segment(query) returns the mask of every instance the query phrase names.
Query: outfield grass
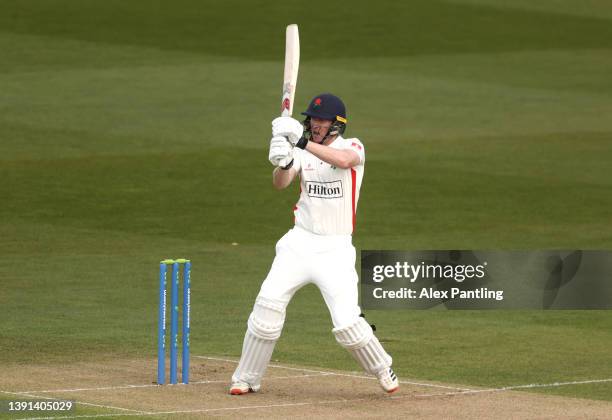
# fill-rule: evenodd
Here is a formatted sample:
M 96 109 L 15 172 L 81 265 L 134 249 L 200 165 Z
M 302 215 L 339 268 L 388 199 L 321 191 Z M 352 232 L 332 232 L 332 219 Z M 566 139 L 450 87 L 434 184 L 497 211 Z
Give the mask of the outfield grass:
M 463 249 L 612 248 L 610 163 L 612 159 L 612 7 L 602 2 L 513 2 L 511 9 L 494 0 L 391 2 L 356 2 L 334 13 L 327 2 L 284 2 L 282 7 L 262 2 L 203 2 L 35 1 L 0 1 L 0 196 L 0 264 L 1 292 L 0 364 L 66 363 L 75 360 L 103 360 L 121 356 L 154 356 L 156 336 L 156 269 L 159 258 L 186 255 L 193 260 L 193 354 L 239 355 L 247 314 L 273 257 L 275 240 L 290 227 L 297 186 L 280 193 L 271 188 L 267 148 L 270 121 L 279 111 L 284 24 L 298 22 L 302 39 L 302 58 L 296 108 L 301 109 L 319 91 L 332 91 L 346 99 L 349 115 L 348 135 L 360 136 L 367 148 L 367 163 L 354 242 L 359 249 Z M 612 378 L 612 317 L 608 311 L 448 311 L 368 312 L 393 356 L 399 376 L 489 386 Z M 328 313 L 315 287 L 307 287 L 294 298 L 275 360 L 354 370 L 357 366 L 333 340 Z M 611 384 L 542 390 L 565 395 L 612 400 Z

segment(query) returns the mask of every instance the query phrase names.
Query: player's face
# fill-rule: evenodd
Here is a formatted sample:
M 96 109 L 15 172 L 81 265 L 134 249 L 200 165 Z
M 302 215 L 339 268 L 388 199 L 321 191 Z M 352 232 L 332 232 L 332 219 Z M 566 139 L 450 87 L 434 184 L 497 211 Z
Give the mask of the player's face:
M 328 120 L 321 119 L 315 118 L 311 118 L 310 124 L 311 128 L 312 140 L 316 142 L 316 143 L 320 143 L 327 134 L 332 123 L 332 121 Z

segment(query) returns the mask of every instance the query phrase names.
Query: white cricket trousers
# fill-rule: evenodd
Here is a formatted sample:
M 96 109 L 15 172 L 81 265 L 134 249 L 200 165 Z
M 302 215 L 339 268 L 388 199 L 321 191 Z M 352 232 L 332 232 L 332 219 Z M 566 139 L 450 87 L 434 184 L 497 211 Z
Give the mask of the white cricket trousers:
M 355 321 L 361 313 L 358 303 L 358 276 L 355 268 L 356 252 L 352 242 L 351 235 L 317 235 L 296 226 L 284 235 L 276 244 L 276 255 L 269 272 L 261 287 L 258 297 L 277 302 L 287 305 L 297 290 L 310 283 L 314 283 L 319 289 L 330 312 L 333 324 L 336 328 L 345 326 Z

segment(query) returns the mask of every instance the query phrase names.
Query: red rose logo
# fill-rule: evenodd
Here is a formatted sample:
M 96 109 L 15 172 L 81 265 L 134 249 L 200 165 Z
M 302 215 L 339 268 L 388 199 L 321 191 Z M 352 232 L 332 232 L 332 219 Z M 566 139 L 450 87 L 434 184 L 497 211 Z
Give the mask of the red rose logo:
M 285 109 L 289 110 L 290 108 L 290 102 L 289 98 L 285 98 L 282 104 L 281 111 L 285 110 Z

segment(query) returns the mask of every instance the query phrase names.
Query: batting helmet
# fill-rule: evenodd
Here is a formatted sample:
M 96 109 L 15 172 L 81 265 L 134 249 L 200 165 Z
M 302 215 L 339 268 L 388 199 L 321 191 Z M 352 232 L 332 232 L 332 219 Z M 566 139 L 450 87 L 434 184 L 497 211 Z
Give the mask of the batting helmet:
M 324 93 L 312 99 L 306 111 L 301 114 L 306 116 L 304 123 L 306 132 L 310 135 L 310 118 L 316 118 L 333 121 L 325 138 L 335 135 L 344 133 L 347 121 L 346 114 L 346 109 L 344 104 L 341 99 L 334 95 L 329 93 Z

